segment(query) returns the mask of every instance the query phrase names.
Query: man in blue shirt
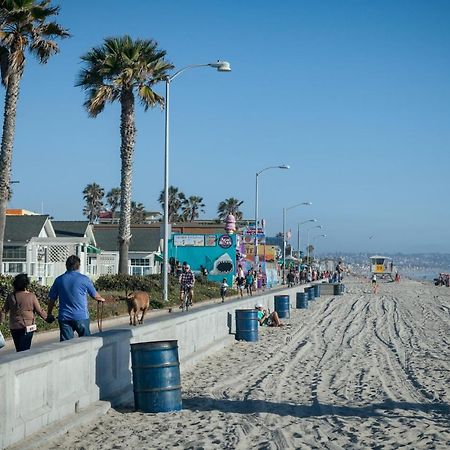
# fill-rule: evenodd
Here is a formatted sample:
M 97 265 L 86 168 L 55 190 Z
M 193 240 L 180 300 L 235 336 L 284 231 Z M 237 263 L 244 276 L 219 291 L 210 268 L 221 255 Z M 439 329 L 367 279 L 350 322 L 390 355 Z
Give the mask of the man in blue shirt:
M 56 301 L 59 297 L 59 309 L 58 320 L 60 328 L 60 341 L 71 340 L 74 336 L 74 331 L 76 331 L 79 337 L 91 335 L 89 327 L 90 323 L 88 309 L 87 294 L 99 302 L 105 301 L 96 291 L 91 280 L 86 276 L 79 272 L 80 264 L 80 258 L 75 255 L 70 255 L 66 262 L 66 267 L 67 271 L 63 274 L 56 278 L 49 292 L 49 301 L 47 314 L 48 318 L 47 321 L 51 321 L 53 317 L 52 312 Z

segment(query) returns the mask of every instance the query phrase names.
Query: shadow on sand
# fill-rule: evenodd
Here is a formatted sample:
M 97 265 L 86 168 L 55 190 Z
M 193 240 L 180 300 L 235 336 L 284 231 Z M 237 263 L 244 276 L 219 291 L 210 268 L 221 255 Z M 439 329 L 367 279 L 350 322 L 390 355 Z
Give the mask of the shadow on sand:
M 327 405 L 316 402 L 311 405 L 299 405 L 283 403 L 278 403 L 262 400 L 238 400 L 216 399 L 204 397 L 183 398 L 183 409 L 194 411 L 219 411 L 229 413 L 247 414 L 258 413 L 269 413 L 284 416 L 291 416 L 301 418 L 316 417 L 334 415 L 348 417 L 358 417 L 362 418 L 386 416 L 386 412 L 396 410 L 402 410 L 426 413 L 435 413 L 446 416 L 450 416 L 450 405 L 443 403 L 427 403 L 389 402 L 377 403 L 365 406 L 357 407 L 347 406 Z

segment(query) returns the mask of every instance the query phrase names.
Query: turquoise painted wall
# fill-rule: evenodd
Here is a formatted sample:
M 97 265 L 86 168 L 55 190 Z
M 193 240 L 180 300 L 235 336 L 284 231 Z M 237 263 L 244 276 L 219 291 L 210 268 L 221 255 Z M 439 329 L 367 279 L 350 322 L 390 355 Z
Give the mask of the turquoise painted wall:
M 204 235 L 196 234 L 173 234 L 169 242 L 169 258 L 173 257 L 182 263 L 185 261 L 191 266 L 192 271 L 199 271 L 202 264 L 208 271 L 208 280 L 218 282 L 222 282 L 223 278 L 227 278 L 227 282 L 231 287 L 236 269 L 236 235 L 231 235 L 225 234 L 208 234 Z

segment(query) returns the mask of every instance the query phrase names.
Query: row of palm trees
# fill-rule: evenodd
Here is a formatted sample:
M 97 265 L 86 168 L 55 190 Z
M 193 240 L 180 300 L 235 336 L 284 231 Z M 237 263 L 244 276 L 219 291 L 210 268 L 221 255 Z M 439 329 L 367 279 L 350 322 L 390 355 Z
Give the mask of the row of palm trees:
M 83 191 L 83 197 L 85 201 L 85 205 L 83 209 L 83 213 L 88 219 L 90 224 L 97 223 L 101 212 L 108 212 L 111 214 L 111 218 L 114 220 L 116 212 L 120 204 L 120 196 L 121 198 L 120 188 L 112 188 L 106 195 L 106 200 L 105 197 L 105 191 L 101 186 L 94 182 L 95 183 L 88 184 Z M 130 224 L 140 224 L 145 222 L 145 215 L 146 213 L 145 206 L 139 202 L 131 201 L 131 213 Z
M 120 188 L 113 188 L 107 193 L 105 199 L 105 189 L 95 182 L 87 185 L 83 191 L 83 197 L 85 201 L 85 205 L 83 209 L 83 213 L 88 219 L 90 223 L 95 223 L 98 219 L 101 212 L 105 211 L 110 212 L 113 218 L 120 204 L 120 199 L 121 195 Z M 199 196 L 190 196 L 188 197 L 175 186 L 169 186 L 169 222 L 192 222 L 199 218 L 200 213 L 204 213 L 204 207 L 203 198 Z M 218 219 L 223 222 L 229 214 L 233 214 L 238 220 L 242 218 L 242 213 L 239 208 L 244 203 L 232 197 L 219 203 L 218 210 Z M 131 201 L 131 224 L 143 223 L 145 219 L 145 208 L 143 204 Z M 160 192 L 159 201 L 164 211 L 164 191 Z
M 191 222 L 199 218 L 200 213 L 204 213 L 205 204 L 203 202 L 203 197 L 195 196 L 186 197 L 184 193 L 180 191 L 178 187 L 170 186 L 168 192 L 169 205 L 168 206 L 168 219 L 170 223 L 177 222 Z M 232 197 L 220 202 L 217 211 L 219 221 L 224 221 L 229 214 L 233 214 L 237 220 L 241 220 L 243 216 L 242 212 L 240 211 L 240 207 L 244 202 Z M 158 200 L 163 210 L 164 210 L 164 192 L 162 189 Z
M 119 273 L 128 273 L 128 252 L 131 235 L 130 231 L 132 200 L 132 168 L 136 135 L 135 110 L 137 100 L 147 110 L 154 107 L 164 107 L 165 100 L 153 90 L 154 86 L 167 78 L 169 73 L 174 67 L 166 58 L 166 51 L 159 48 L 157 42 L 151 39 L 132 39 L 129 35 L 119 37 L 106 38 L 101 45 L 93 48 L 81 57 L 82 66 L 75 85 L 84 89 L 86 95 L 84 106 L 90 117 L 97 117 L 108 103 L 118 102 L 121 108 L 120 119 L 120 151 L 121 165 L 119 235 Z M 50 57 L 60 52 L 56 40 L 70 37 L 69 32 L 54 20 L 61 8 L 51 5 L 51 0 L 0 0 L 0 66 L 2 82 L 6 90 L 5 96 L 4 115 L 0 156 L 0 269 L 2 265 L 6 211 L 11 178 L 11 167 L 16 126 L 16 113 L 21 81 L 26 65 L 26 56 L 30 54 L 36 57 L 39 62 L 45 64 Z M 196 206 L 190 212 L 191 216 L 201 209 L 200 202 L 196 200 Z

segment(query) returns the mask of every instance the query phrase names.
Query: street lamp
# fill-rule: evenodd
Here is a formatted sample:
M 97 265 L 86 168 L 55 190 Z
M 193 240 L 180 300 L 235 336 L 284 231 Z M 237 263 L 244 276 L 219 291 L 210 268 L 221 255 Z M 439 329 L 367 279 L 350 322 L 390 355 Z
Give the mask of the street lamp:
M 254 257 L 255 269 L 258 262 L 258 257 L 257 252 L 258 248 L 257 237 L 258 209 L 258 178 L 261 173 L 270 169 L 290 169 L 289 165 L 284 164 L 282 165 L 274 166 L 270 166 L 263 169 L 258 172 L 256 172 L 256 177 L 255 200 L 255 229 L 254 234 Z
M 321 235 L 316 235 L 312 237 L 312 239 L 313 241 L 317 239 L 322 237 L 325 238 L 328 236 L 325 234 L 319 234 Z M 313 254 L 313 260 L 314 258 L 314 252 Z M 314 250 L 315 252 L 315 247 Z
M 286 251 L 286 237 L 285 233 L 286 233 L 285 229 L 286 219 L 286 211 L 295 208 L 299 206 L 308 206 L 313 204 L 310 202 L 302 202 L 286 208 L 283 208 L 283 269 L 282 274 L 283 280 L 282 280 L 284 285 L 285 283 L 285 269 L 286 263 L 285 265 Z
M 298 253 L 300 256 L 300 226 L 306 223 L 315 222 L 317 222 L 317 219 L 311 219 L 298 223 L 297 228 L 297 247 Z
M 229 62 L 217 60 L 219 61 L 213 63 L 190 65 L 183 68 L 165 79 L 165 94 L 165 142 L 164 165 L 164 215 L 163 266 L 163 298 L 164 302 L 168 302 L 168 248 L 169 234 L 168 211 L 169 207 L 168 203 L 169 175 L 169 110 L 170 88 L 170 83 L 179 75 L 189 69 L 201 67 L 211 67 L 216 69 L 220 72 L 230 72 L 231 68 Z
M 321 225 L 317 225 L 313 227 L 307 229 L 307 260 L 308 264 L 310 263 L 309 259 L 310 255 L 309 248 L 310 244 L 309 237 L 309 231 L 313 229 L 322 229 L 322 227 Z

